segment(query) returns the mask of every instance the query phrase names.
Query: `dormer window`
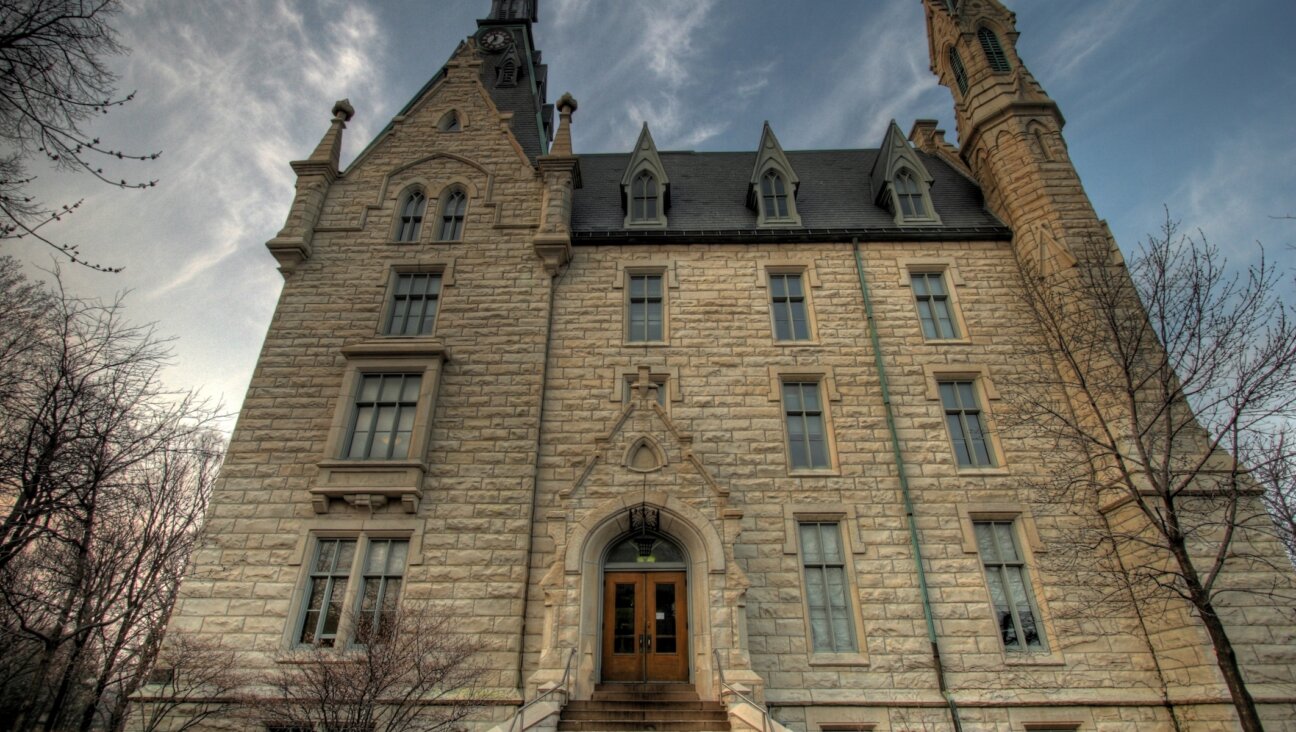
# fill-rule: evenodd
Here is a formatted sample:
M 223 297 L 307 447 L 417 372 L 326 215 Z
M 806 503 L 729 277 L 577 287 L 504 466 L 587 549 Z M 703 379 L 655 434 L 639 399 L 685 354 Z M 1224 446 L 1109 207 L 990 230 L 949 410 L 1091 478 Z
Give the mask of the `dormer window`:
M 462 240 L 467 201 L 467 196 L 461 189 L 450 189 L 443 195 L 441 203 L 440 226 L 437 237 L 438 241 L 457 241 Z
M 982 27 L 977 31 L 977 36 L 991 70 L 995 73 L 1006 73 L 1010 71 L 1010 66 L 1003 49 L 996 34 L 990 28 Z
M 656 223 L 658 219 L 658 187 L 655 177 L 649 172 L 644 170 L 634 180 L 632 184 L 631 207 L 630 219 L 632 223 Z
M 960 92 L 966 94 L 968 87 L 968 78 L 964 67 L 960 57 L 956 49 L 951 47 L 948 52 L 950 68 Z
M 763 175 L 761 186 L 762 212 L 766 220 L 779 219 L 787 219 L 789 215 L 787 188 L 782 176 L 776 171 L 770 170 Z
M 902 169 L 896 176 L 894 185 L 897 201 L 902 218 L 907 219 L 928 218 L 929 214 L 925 204 L 922 188 L 908 169 Z
M 763 128 L 761 140 L 749 184 L 747 206 L 757 212 L 757 226 L 792 227 L 802 226 L 797 209 L 796 195 L 799 181 L 791 164 L 767 122 Z
M 665 228 L 667 224 L 666 211 L 670 204 L 670 180 L 645 122 L 621 179 L 621 201 L 625 214 L 624 225 L 628 228 L 640 229 L 653 228 Z
M 509 87 L 516 86 L 517 82 L 517 67 L 513 62 L 509 62 L 499 69 L 498 86 L 503 87 Z
M 421 189 L 415 188 L 407 192 L 399 208 L 400 212 L 395 240 L 401 242 L 414 242 L 418 240 L 427 204 L 427 198 Z
M 932 203 L 930 192 L 934 179 L 923 163 L 922 157 L 911 145 L 892 120 L 870 175 L 871 183 L 876 194 L 874 202 L 892 212 L 896 226 L 925 225 L 939 225 L 941 220 Z

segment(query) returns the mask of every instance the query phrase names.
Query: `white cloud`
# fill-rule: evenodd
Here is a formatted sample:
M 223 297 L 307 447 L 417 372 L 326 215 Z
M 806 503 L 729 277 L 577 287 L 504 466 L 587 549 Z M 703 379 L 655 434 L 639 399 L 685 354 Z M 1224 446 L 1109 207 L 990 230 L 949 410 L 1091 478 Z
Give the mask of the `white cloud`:
M 1291 191 L 1296 188 L 1296 151 L 1287 141 L 1287 130 L 1253 129 L 1224 140 L 1214 146 L 1205 159 L 1189 172 L 1183 184 L 1171 195 L 1171 200 L 1181 202 L 1171 210 L 1171 215 L 1182 220 L 1185 226 L 1202 233 L 1234 262 L 1240 264 L 1255 260 L 1259 253 L 1256 243 L 1261 242 L 1270 253 L 1290 261 L 1290 249 L 1296 236 L 1292 222 L 1272 217 L 1289 213 L 1292 205 Z
M 177 359 L 165 377 L 176 386 L 198 386 L 235 407 L 242 397 L 259 341 L 273 308 L 282 281 L 263 245 L 281 226 L 293 196 L 294 176 L 287 162 L 307 156 L 328 126 L 331 103 L 351 90 L 380 97 L 382 53 L 376 17 L 369 9 L 337 0 L 314 5 L 250 0 L 177 4 L 142 0 L 128 5 L 117 27 L 124 45 L 134 50 L 122 67 L 120 88 L 141 90 L 135 101 L 96 122 L 95 134 L 126 150 L 164 150 L 157 162 L 132 166 L 115 162 L 108 172 L 115 176 L 158 178 L 158 187 L 145 191 L 118 191 L 80 180 L 58 181 L 52 201 L 89 195 L 84 215 L 72 217 L 54 233 L 61 241 L 77 242 L 97 260 L 127 268 L 111 278 L 64 267 L 65 276 L 78 295 L 106 297 L 123 288 L 133 291 L 127 302 L 137 320 L 158 320 L 161 334 L 181 336 L 175 344 Z M 348 131 L 348 148 L 364 143 L 364 125 Z M 39 263 L 45 254 L 30 249 L 22 254 Z

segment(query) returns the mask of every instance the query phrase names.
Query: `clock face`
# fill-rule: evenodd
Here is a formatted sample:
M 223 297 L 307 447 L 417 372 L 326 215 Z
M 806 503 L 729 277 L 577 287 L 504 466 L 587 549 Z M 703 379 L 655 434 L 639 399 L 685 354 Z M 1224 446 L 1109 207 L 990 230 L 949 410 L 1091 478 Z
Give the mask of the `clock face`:
M 500 28 L 495 28 L 485 32 L 480 36 L 479 41 L 482 48 L 488 51 L 495 52 L 501 51 L 508 46 L 511 41 L 510 33 Z

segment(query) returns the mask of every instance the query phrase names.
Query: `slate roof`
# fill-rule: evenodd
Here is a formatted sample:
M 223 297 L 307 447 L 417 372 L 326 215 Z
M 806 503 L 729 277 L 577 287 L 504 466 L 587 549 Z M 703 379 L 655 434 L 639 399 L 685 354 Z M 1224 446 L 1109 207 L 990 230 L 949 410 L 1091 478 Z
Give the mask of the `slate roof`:
M 496 106 L 503 112 L 514 112 L 509 128 L 532 163 L 545 151 L 536 114 L 546 113 L 544 101 L 532 93 L 530 73 L 526 59 L 522 58 L 516 85 L 511 87 L 498 87 L 495 82 L 501 62 L 506 58 L 507 53 L 480 53 L 482 63 L 480 77 L 483 87 L 487 90 Z M 539 62 L 539 53 L 533 55 L 536 80 L 542 92 L 547 79 L 547 67 Z M 520 41 L 520 30 L 514 33 L 519 39 L 517 50 L 520 58 L 526 53 Z
M 666 230 L 626 232 L 620 184 L 630 153 L 579 155 L 583 187 L 574 192 L 572 223 L 573 243 L 625 239 L 644 240 L 679 239 L 688 231 L 691 241 L 749 237 L 808 238 L 838 238 L 855 234 L 885 236 L 889 238 L 946 238 L 954 234 L 979 238 L 1003 238 L 1011 234 L 1003 224 L 985 209 L 980 187 L 937 157 L 917 152 L 933 178 L 931 197 L 942 225 L 897 227 L 892 214 L 874 203 L 876 196 L 868 176 L 879 153 L 876 149 L 793 151 L 785 153 L 800 180 L 796 203 L 803 227 L 758 229 L 756 212 L 745 206 L 754 152 L 663 152 L 659 155 L 672 183 Z

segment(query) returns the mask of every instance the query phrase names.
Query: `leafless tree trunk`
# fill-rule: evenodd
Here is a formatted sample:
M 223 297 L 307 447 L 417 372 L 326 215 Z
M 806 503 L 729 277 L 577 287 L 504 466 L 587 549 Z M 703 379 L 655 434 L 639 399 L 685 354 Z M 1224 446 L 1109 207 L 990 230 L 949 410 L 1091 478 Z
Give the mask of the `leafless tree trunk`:
M 1158 237 L 1150 237 L 1128 268 L 1110 242 L 1091 242 L 1075 265 L 1040 277 L 1040 263 L 1023 263 L 1023 287 L 1043 335 L 1041 382 L 1016 384 L 1012 426 L 1056 441 L 1053 488 L 1060 501 L 1089 496 L 1107 511 L 1132 510 L 1133 520 L 1107 523 L 1108 541 L 1123 553 L 1123 573 L 1139 599 L 1178 597 L 1189 603 L 1205 628 L 1244 730 L 1261 730 L 1260 721 L 1217 604 L 1225 593 L 1247 592 L 1267 595 L 1286 605 L 1293 595 L 1292 566 L 1272 540 L 1278 534 L 1260 499 L 1265 476 L 1284 476 L 1288 489 L 1296 456 L 1295 442 L 1276 438 L 1296 416 L 1296 325 L 1280 295 L 1281 274 L 1264 261 L 1241 274 L 1230 274 L 1220 253 L 1202 239 L 1183 236 L 1169 219 Z M 1273 578 L 1272 585 L 1243 587 L 1230 580 L 1230 573 L 1260 568 Z
M 0 713 L 18 730 L 90 729 L 96 725 L 119 726 L 127 696 L 142 683 L 175 599 L 176 590 L 197 537 L 223 449 L 223 440 L 208 429 L 211 411 L 192 395 L 165 392 L 157 377 L 169 354 L 151 330 L 124 323 L 120 303 L 86 301 L 26 284 L 11 260 L 0 258 L 0 306 L 24 317 L 0 321 L 0 354 L 14 353 L 22 372 L 0 364 L 0 504 L 5 510 L 0 530 L 0 678 Z
M 481 707 L 487 698 L 480 684 L 484 671 L 475 657 L 480 649 L 476 639 L 454 631 L 453 618 L 431 606 L 406 606 L 381 632 L 368 634 L 364 644 L 341 649 L 317 647 L 296 651 L 284 667 L 258 680 L 262 690 L 248 702 L 262 721 L 305 729 L 365 730 L 371 732 L 434 732 L 446 730 Z

